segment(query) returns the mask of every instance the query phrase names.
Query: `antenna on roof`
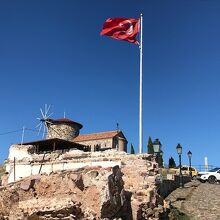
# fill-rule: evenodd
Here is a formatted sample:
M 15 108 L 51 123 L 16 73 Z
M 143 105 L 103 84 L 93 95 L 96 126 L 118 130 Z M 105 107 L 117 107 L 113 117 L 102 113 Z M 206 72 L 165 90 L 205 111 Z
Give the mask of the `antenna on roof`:
M 22 132 L 21 145 L 23 144 L 24 139 L 25 127 L 23 125 Z
M 66 114 L 64 110 L 64 118 L 66 118 Z
M 47 104 L 45 104 L 44 108 L 44 112 L 42 109 L 43 108 L 40 108 L 41 116 L 43 117 L 39 118 L 41 117 L 36 118 L 40 121 L 39 124 L 35 127 L 38 128 L 39 126 L 38 135 L 39 135 L 41 131 L 41 130 L 43 126 L 43 131 L 42 138 L 44 138 L 45 132 L 48 131 L 48 124 L 52 124 L 51 119 L 49 117 L 54 113 L 49 113 L 50 108 L 51 106 L 49 105 L 48 107 Z

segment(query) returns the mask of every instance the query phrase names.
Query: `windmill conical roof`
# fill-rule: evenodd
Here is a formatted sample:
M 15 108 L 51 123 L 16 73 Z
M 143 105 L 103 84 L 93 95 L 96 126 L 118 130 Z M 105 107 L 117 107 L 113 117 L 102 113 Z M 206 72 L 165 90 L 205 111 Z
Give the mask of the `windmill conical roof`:
M 63 124 L 61 123 L 68 124 L 74 124 L 78 126 L 80 130 L 83 126 L 83 125 L 77 122 L 75 122 L 67 118 L 60 118 L 58 119 L 51 119 L 49 120 L 53 123 Z

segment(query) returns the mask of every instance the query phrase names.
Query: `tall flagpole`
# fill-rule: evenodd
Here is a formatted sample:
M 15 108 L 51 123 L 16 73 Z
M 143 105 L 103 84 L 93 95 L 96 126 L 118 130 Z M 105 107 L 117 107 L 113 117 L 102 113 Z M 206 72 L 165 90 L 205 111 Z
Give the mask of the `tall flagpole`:
M 139 47 L 140 51 L 140 89 L 139 106 L 139 153 L 142 153 L 143 151 L 143 137 L 142 139 L 143 134 L 143 130 L 142 126 L 143 122 L 142 115 L 142 96 L 143 88 L 142 90 L 143 71 L 143 65 L 142 61 L 143 53 L 142 51 L 143 47 L 142 39 L 143 25 L 143 17 L 141 13 L 140 18 L 140 43 Z

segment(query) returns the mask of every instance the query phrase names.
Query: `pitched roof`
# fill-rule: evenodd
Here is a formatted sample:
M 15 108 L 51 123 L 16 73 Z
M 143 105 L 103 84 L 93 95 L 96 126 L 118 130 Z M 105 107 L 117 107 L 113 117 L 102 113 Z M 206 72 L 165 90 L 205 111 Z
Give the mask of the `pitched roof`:
M 55 143 L 56 149 L 61 149 L 76 148 L 82 150 L 88 150 L 88 146 L 87 146 L 77 143 L 70 141 L 65 140 L 57 138 L 50 138 L 52 139 L 47 139 L 35 141 L 22 143 L 18 143 L 18 145 L 33 145 L 38 146 L 40 152 L 41 151 L 50 151 L 54 148 L 53 147 Z
M 86 134 L 80 135 L 73 139 L 74 142 L 88 141 L 93 140 L 103 139 L 112 138 L 118 135 L 119 133 L 120 135 L 121 136 L 126 139 L 121 131 L 119 131 L 115 130 L 117 131 L 112 131 L 102 132 L 96 133 Z

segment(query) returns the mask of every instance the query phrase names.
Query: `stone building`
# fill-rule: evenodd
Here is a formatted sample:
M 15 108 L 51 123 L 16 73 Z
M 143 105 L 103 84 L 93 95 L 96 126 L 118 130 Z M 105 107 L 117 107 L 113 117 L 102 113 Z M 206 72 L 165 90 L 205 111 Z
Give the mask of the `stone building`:
M 63 118 L 59 119 L 48 119 L 46 123 L 48 128 L 47 139 L 55 139 L 53 138 L 69 141 L 86 146 L 93 152 L 96 151 L 110 149 L 114 149 L 127 152 L 127 142 L 126 138 L 122 132 L 123 131 L 109 131 L 96 133 L 86 134 L 80 135 L 80 130 L 83 126 L 79 123 L 66 118 Z
M 60 119 L 48 119 L 46 123 L 47 125 L 48 131 L 46 139 L 61 139 L 67 141 L 69 141 L 86 146 L 93 152 L 96 151 L 110 149 L 114 149 L 127 152 L 127 141 L 122 131 L 114 130 L 116 131 L 109 131 L 96 133 L 86 134 L 80 135 L 80 130 L 83 126 L 79 123 L 66 118 L 62 118 Z
M 90 147 L 92 152 L 100 150 L 113 149 L 120 150 L 118 151 L 123 151 L 127 152 L 127 142 L 126 138 L 122 132 L 123 131 L 106 131 L 108 132 L 103 132 L 87 134 L 79 135 L 73 139 L 73 142 L 76 143 L 88 146 Z
M 66 118 L 59 119 L 48 119 L 44 122 L 47 126 L 48 133 L 47 134 L 46 139 L 16 144 L 10 146 L 8 159 L 6 163 L 6 170 L 8 173 L 8 182 L 14 182 L 28 176 L 44 172 L 48 173 L 59 170 L 63 170 L 75 168 L 80 167 L 86 164 L 75 163 L 75 162 L 71 164 L 70 162 L 65 160 L 63 162 L 61 159 L 66 153 L 70 152 L 76 154 L 77 150 L 86 153 L 86 152 L 90 153 L 96 151 L 104 151 L 109 149 L 113 149 L 117 151 L 127 151 L 127 141 L 122 131 L 112 131 L 80 135 L 79 136 L 80 130 L 83 126 L 79 123 L 78 123 Z M 45 164 L 46 159 L 50 155 L 54 155 L 51 159 L 50 164 Z M 27 163 L 27 161 L 39 161 L 36 163 Z M 55 162 L 56 157 L 60 157 L 60 160 Z
M 151 219 L 157 220 L 161 219 L 159 215 L 163 212 L 162 201 L 157 193 L 158 189 L 156 178 L 158 172 L 158 168 L 153 155 L 145 154 L 132 155 L 126 153 L 127 149 L 127 141 L 122 131 L 112 131 L 89 134 L 79 135 L 82 125 L 67 119 L 48 119 L 42 122 L 46 124 L 48 129 L 47 139 L 11 145 L 9 152 L 9 156 L 6 162 L 6 172 L 3 181 L 5 187 L 0 193 L 0 200 L 4 201 L 0 207 L 0 216 L 6 216 L 7 219 L 56 219 L 109 219 L 123 219 L 130 220 Z
M 78 123 L 66 118 L 63 118 L 59 119 L 55 119 L 57 120 L 52 119 L 48 119 L 46 122 L 48 131 L 47 136 L 46 138 L 49 139 L 53 138 L 57 138 L 69 141 L 78 136 L 80 132 L 80 130 L 83 126 L 79 123 Z

